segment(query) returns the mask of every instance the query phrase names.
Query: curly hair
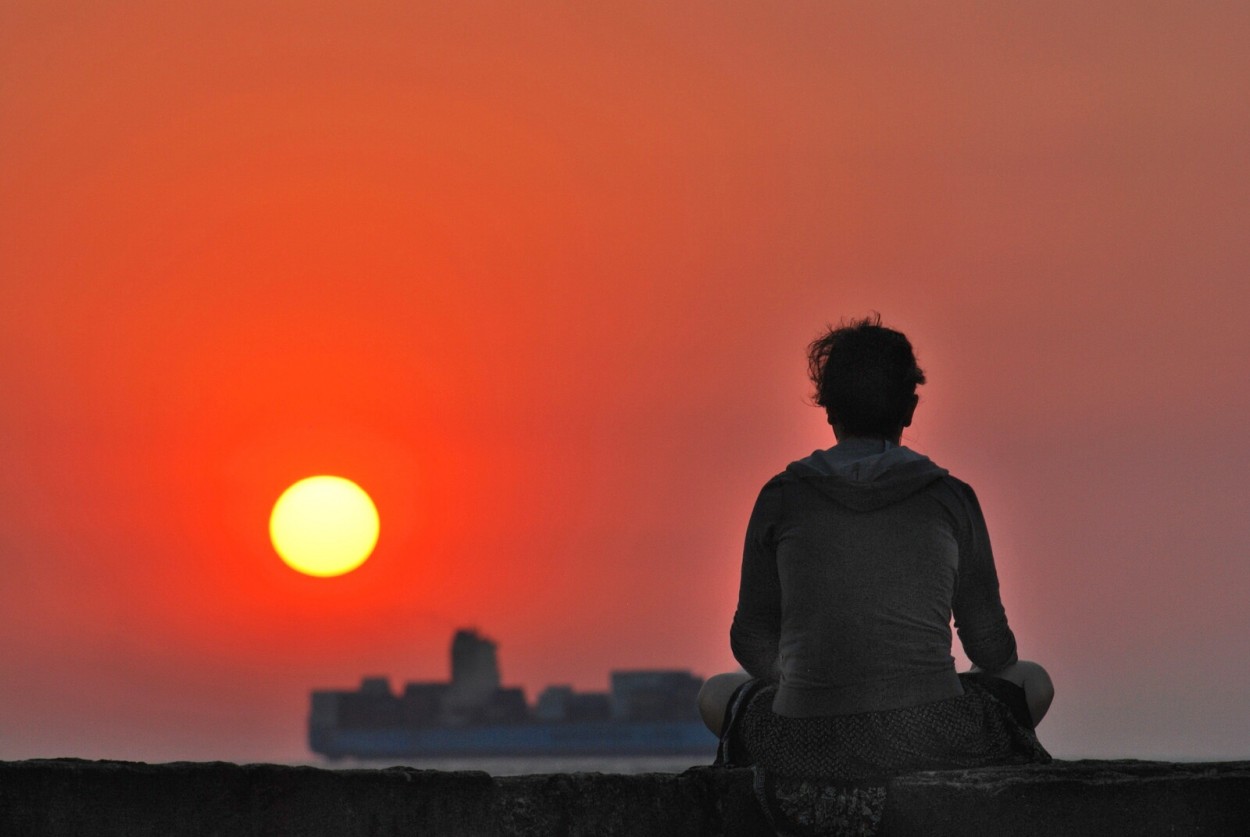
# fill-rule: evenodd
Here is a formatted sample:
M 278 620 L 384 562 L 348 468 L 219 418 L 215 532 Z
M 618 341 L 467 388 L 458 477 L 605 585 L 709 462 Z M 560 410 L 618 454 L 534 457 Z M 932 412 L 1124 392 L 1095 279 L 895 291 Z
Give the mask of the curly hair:
M 831 424 L 837 424 L 847 435 L 896 437 L 906 421 L 913 404 L 917 386 L 926 382 L 925 375 L 917 364 L 913 348 L 903 333 L 881 326 L 880 314 L 874 314 L 863 319 L 841 322 L 837 328 L 830 326 L 808 346 L 808 371 L 815 388 L 814 403 L 825 408 Z

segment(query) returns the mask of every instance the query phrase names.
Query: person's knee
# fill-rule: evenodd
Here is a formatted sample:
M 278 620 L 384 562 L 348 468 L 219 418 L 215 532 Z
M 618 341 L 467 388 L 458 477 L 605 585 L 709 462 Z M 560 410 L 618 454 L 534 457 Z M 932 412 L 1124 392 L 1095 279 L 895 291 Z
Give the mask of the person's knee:
M 703 683 L 698 696 L 698 705 L 701 716 L 705 724 L 713 733 L 720 735 L 722 730 L 729 702 L 737 688 L 749 679 L 749 675 L 739 672 L 714 675 Z
M 1030 695 L 1030 710 L 1036 725 L 1047 712 L 1054 698 L 1055 690 L 1053 683 L 1047 671 L 1040 665 L 1036 663 L 1030 663 L 1031 669 L 1027 679 L 1026 695 Z
M 1037 688 L 1043 689 L 1053 697 L 1054 691 L 1053 683 L 1047 671 L 1040 664 L 1030 661 L 1026 661 L 1030 667 L 1030 672 L 1029 679 L 1037 683 Z
M 1055 693 L 1053 682 L 1045 668 L 1036 662 L 1025 660 L 1021 660 L 996 675 L 1015 683 L 1024 690 L 1031 717 L 1035 727 L 1046 714 L 1053 700 Z

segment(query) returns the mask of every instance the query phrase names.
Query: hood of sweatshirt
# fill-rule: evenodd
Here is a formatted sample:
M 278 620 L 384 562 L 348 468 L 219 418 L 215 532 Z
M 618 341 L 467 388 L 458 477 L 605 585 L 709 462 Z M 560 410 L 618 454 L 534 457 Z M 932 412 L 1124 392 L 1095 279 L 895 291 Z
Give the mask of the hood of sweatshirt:
M 830 449 L 815 451 L 809 456 L 790 464 L 786 471 L 840 504 L 857 511 L 871 511 L 899 502 L 949 473 L 926 457 L 907 448 L 882 440 L 854 438 L 842 442 Z

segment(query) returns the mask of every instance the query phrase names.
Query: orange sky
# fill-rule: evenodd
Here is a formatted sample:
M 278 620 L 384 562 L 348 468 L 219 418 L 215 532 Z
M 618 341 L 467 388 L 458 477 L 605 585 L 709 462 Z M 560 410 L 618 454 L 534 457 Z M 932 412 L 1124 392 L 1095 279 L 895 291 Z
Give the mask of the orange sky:
M 706 675 L 733 665 L 727 642 L 745 520 L 760 484 L 791 460 L 832 442 L 821 413 L 807 405 L 802 348 L 825 322 L 874 310 L 911 335 L 930 379 L 908 443 L 975 485 L 990 521 L 1009 615 L 1025 655 L 1048 664 L 1061 693 L 1042 735 L 1056 756 L 1246 757 L 1250 579 L 1246 480 L 1250 288 L 1249 11 L 1235 3 L 966 4 L 522 3 L 126 3 L 124 9 L 30 0 L 0 6 L 0 614 L 0 759 L 66 755 L 142 759 L 301 760 L 307 692 L 383 672 L 396 680 L 446 677 L 450 632 L 472 624 L 498 640 L 505 679 L 535 693 L 550 681 L 603 689 L 609 668 L 675 665 Z M 359 571 L 334 581 L 296 576 L 268 547 L 269 506 L 294 479 L 328 471 L 352 478 L 374 495 L 383 521 L 378 551 Z

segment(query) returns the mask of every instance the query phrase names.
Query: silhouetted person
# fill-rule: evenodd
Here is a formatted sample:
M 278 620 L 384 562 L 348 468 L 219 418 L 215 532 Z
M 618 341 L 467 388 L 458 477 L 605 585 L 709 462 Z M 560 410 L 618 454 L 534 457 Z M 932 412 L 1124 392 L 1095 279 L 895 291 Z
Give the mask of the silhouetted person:
M 809 372 L 838 444 L 792 463 L 763 487 L 748 523 L 738 604 L 731 631 L 731 650 L 746 672 L 712 676 L 699 695 L 704 722 L 722 738 L 721 761 L 758 768 L 778 776 L 861 782 L 909 771 L 1050 760 L 1032 732 L 1054 697 L 1049 677 L 1039 664 L 1018 660 L 1015 638 L 1007 623 L 985 523 L 973 490 L 925 457 L 899 444 L 917 406 L 916 387 L 926 381 L 908 340 L 873 317 L 831 329 L 809 345 Z M 951 653 L 951 614 L 973 671 L 957 675 Z

